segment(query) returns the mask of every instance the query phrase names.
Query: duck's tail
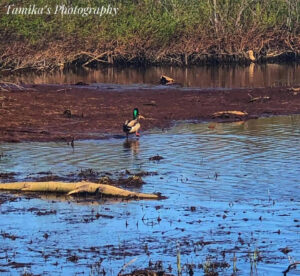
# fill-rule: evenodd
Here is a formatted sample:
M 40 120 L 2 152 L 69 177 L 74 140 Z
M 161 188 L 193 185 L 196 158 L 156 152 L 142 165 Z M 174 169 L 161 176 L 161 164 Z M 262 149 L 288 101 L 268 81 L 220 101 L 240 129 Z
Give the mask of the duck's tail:
M 123 130 L 125 133 L 129 133 L 132 128 L 133 127 L 128 126 L 127 122 L 126 121 L 123 125 Z

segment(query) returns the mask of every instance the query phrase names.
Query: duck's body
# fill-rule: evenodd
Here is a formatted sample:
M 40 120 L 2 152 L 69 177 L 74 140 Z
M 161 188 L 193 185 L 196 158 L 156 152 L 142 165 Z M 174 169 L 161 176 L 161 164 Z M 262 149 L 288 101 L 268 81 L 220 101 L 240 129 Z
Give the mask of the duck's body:
M 123 125 L 123 130 L 126 134 L 127 138 L 129 134 L 132 134 L 135 133 L 137 137 L 138 136 L 140 135 L 139 132 L 138 132 L 141 126 L 139 122 L 139 119 L 145 118 L 144 117 L 140 115 L 138 110 L 136 107 L 133 112 L 133 119 L 131 120 L 126 120 L 124 124 Z
M 138 119 L 134 119 L 136 120 L 126 120 L 123 126 L 123 131 L 127 134 L 138 133 L 138 132 L 140 128 L 140 122 L 139 124 Z

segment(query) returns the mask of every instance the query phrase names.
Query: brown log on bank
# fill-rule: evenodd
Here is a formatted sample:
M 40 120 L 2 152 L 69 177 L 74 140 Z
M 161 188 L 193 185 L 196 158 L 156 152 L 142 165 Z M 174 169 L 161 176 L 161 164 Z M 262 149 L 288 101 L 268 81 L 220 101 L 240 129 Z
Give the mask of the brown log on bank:
M 234 116 L 243 117 L 248 115 L 248 113 L 247 112 L 239 111 L 221 111 L 219 112 L 215 112 L 212 116 L 213 118 L 224 117 Z
M 270 97 L 268 96 L 264 96 L 254 97 L 248 93 L 248 94 L 250 98 L 249 102 L 253 102 L 263 100 L 270 100 Z
M 4 183 L 0 184 L 0 190 L 2 190 L 32 192 L 62 193 L 63 194 L 71 195 L 83 193 L 96 194 L 101 194 L 105 196 L 109 196 L 125 198 L 150 199 L 160 199 L 161 197 L 156 194 L 150 194 L 134 192 L 115 187 L 110 185 L 93 183 L 84 181 L 82 182 L 71 183 L 59 182 L 26 182 Z

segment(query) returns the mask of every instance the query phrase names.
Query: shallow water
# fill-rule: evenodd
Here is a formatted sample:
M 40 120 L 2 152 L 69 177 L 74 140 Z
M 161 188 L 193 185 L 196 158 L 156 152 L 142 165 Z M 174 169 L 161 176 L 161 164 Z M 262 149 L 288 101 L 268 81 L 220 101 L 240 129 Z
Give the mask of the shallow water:
M 2 78 L 1 80 L 19 83 L 32 84 L 73 84 L 81 81 L 86 83 L 99 84 L 112 84 L 127 85 L 122 88 L 137 88 L 145 86 L 150 87 L 157 86 L 161 75 L 164 74 L 173 78 L 179 83 L 186 87 L 211 88 L 230 88 L 253 87 L 288 86 L 300 85 L 300 64 L 291 63 L 287 64 L 266 64 L 260 65 L 252 63 L 250 66 L 194 66 L 185 68 L 168 66 L 164 67 L 128 67 L 124 68 L 104 67 L 97 70 L 79 68 L 71 70 L 56 71 L 51 73 L 47 72 L 40 73 L 34 72 L 23 73 L 18 75 L 10 75 Z
M 199 266 L 217 261 L 226 263 L 230 266 L 221 271 L 219 275 L 231 275 L 235 264 L 238 270 L 237 275 L 251 275 L 251 259 L 255 258 L 254 250 L 262 258 L 253 263 L 253 275 L 279 275 L 289 264 L 289 258 L 300 261 L 300 189 L 300 116 L 282 116 L 248 121 L 244 123 L 216 124 L 209 124 L 179 123 L 171 129 L 163 131 L 155 130 L 143 134 L 141 138 L 126 144 L 123 139 L 112 139 L 101 141 L 76 141 L 74 151 L 64 143 L 35 143 L 1 144 L 2 157 L 0 163 L 0 172 L 18 172 L 18 180 L 24 179 L 30 174 L 49 171 L 61 176 L 84 169 L 91 168 L 97 171 L 114 173 L 127 169 L 134 172 L 145 171 L 156 171 L 158 175 L 144 177 L 146 183 L 138 190 L 144 192 L 160 192 L 169 198 L 161 201 L 96 201 L 92 204 L 84 202 L 68 201 L 62 198 L 52 198 L 34 199 L 16 195 L 16 201 L 1 203 L 0 234 L 5 232 L 18 237 L 14 240 L 0 236 L 0 271 L 5 275 L 26 271 L 48 275 L 73 275 L 81 272 L 85 275 L 99 275 L 104 270 L 107 275 L 116 275 L 126 263 L 135 260 L 124 270 L 128 272 L 136 268 L 142 268 L 162 260 L 164 269 L 171 266 L 173 275 L 177 274 L 176 257 L 179 249 L 184 275 L 188 275 L 188 264 L 193 265 L 194 275 L 203 275 L 203 269 Z M 55 210 L 56 214 L 37 216 L 35 207 L 43 211 Z M 165 158 L 158 162 L 149 162 L 149 157 L 158 154 Z M 287 247 L 293 251 L 286 255 L 279 250 Z M 95 219 L 96 213 L 112 216 Z M 75 255 L 79 258 L 75 264 L 68 258 Z M 294 270 L 287 275 L 300 275 L 299 270 Z M 16 269 L 12 262 L 24 264 Z

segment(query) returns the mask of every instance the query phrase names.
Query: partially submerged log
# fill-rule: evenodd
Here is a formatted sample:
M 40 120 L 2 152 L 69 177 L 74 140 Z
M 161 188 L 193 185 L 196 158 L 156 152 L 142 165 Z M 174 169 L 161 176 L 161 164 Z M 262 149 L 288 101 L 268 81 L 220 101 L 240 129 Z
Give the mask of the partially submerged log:
M 247 112 L 237 111 L 219 111 L 221 112 L 217 112 L 213 113 L 212 117 L 215 118 L 222 118 L 239 117 L 244 117 L 248 115 L 248 113 Z
M 73 195 L 82 193 L 95 194 L 99 194 L 107 196 L 126 198 L 151 199 L 160 199 L 161 197 L 157 194 L 150 194 L 134 192 L 115 187 L 110 185 L 93 183 L 84 181 L 82 182 L 71 183 L 59 182 L 22 182 L 6 183 L 0 184 L 0 190 L 2 190 L 32 192 L 63 193 L 69 195 Z

